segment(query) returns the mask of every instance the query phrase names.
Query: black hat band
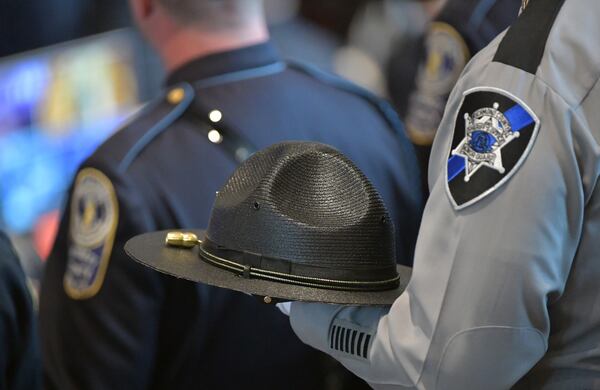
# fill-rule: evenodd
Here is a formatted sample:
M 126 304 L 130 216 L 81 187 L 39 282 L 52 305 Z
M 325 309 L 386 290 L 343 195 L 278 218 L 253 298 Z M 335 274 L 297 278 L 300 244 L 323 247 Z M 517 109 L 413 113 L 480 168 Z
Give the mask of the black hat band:
M 395 289 L 399 286 L 400 276 L 394 268 L 392 273 L 388 267 L 382 271 L 391 276 L 390 273 L 395 276 L 381 280 L 347 280 L 312 277 L 263 269 L 255 265 L 267 260 L 270 264 L 277 264 L 288 269 L 301 268 L 306 271 L 322 271 L 322 267 L 315 267 L 310 265 L 293 263 L 282 259 L 275 259 L 256 254 L 221 248 L 216 244 L 205 238 L 199 248 L 201 259 L 210 264 L 237 274 L 242 277 L 249 279 L 259 279 L 302 286 L 345 291 L 382 291 Z M 242 262 L 231 261 L 231 259 L 237 260 Z M 374 274 L 371 269 L 370 275 Z

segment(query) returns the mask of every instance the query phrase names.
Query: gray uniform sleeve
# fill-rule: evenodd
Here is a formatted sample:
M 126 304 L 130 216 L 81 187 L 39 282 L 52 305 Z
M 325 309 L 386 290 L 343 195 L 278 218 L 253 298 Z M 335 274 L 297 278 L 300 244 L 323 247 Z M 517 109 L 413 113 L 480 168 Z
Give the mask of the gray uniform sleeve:
M 577 127 L 577 117 L 561 97 L 535 76 L 485 58 L 491 54 L 484 52 L 469 65 L 451 96 L 434 145 L 429 174 L 431 196 L 426 207 L 417 245 L 412 279 L 406 291 L 389 310 L 381 308 L 362 308 L 300 303 L 293 303 L 291 313 L 292 327 L 303 341 L 337 358 L 348 368 L 376 388 L 396 388 L 401 387 L 459 389 L 493 388 L 504 389 L 511 387 L 541 359 L 547 349 L 550 326 L 548 307 L 559 298 L 564 289 L 580 236 L 586 195 L 573 145 L 573 129 Z M 513 95 L 539 118 L 539 132 L 507 181 L 470 206 L 460 209 L 453 206 L 447 184 L 446 171 L 454 133 L 466 130 L 455 127 L 464 92 L 476 86 Z M 354 334 L 365 334 L 360 344 L 352 343 Z

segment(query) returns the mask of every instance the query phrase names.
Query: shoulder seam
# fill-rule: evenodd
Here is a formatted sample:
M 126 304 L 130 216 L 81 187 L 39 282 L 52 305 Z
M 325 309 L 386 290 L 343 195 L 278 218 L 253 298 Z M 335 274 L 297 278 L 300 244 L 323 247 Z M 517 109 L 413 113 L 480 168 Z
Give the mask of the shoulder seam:
M 408 139 L 402 122 L 394 109 L 389 102 L 366 89 L 353 83 L 350 81 L 336 75 L 325 72 L 312 65 L 296 62 L 289 62 L 288 67 L 334 88 L 352 95 L 361 99 L 366 102 L 377 112 L 378 112 L 394 136 L 400 136 Z
M 591 83 L 591 86 L 584 96 L 580 100 L 577 105 L 573 107 L 574 110 L 578 110 L 580 108 L 590 95 L 594 88 L 600 81 L 600 75 L 598 75 L 593 83 Z
M 148 146 L 161 134 L 168 129 L 170 125 L 183 115 L 188 108 L 195 97 L 195 90 L 187 83 L 182 83 L 173 89 L 181 88 L 184 93 L 183 98 L 180 102 L 176 103 L 168 114 L 162 118 L 141 137 L 133 145 L 124 156 L 119 163 L 118 168 L 119 173 L 125 173 L 144 149 Z M 144 110 L 150 110 L 164 101 L 158 100 Z
M 500 62 L 492 61 L 485 64 L 485 70 L 491 64 L 498 64 L 516 69 L 523 72 L 528 73 L 533 77 L 533 82 L 538 82 L 546 88 L 553 94 L 559 98 L 571 111 L 577 109 L 581 102 L 570 102 L 560 93 L 554 88 L 543 78 L 539 75 L 530 73 L 513 65 L 508 64 Z M 588 96 L 593 86 L 600 80 L 600 76 L 598 80 L 597 80 L 586 94 L 583 100 Z M 497 88 L 502 88 L 501 86 Z

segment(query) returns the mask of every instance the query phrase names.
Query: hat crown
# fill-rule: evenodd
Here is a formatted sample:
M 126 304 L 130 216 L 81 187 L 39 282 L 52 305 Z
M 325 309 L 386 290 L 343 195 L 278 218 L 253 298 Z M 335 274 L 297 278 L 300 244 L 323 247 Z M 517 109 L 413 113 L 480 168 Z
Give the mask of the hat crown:
M 381 197 L 361 171 L 347 158 L 335 149 L 318 143 L 306 142 L 287 142 L 272 146 L 254 155 L 240 165 L 217 195 L 212 211 L 206 237 L 220 247 L 288 261 L 292 263 L 315 265 L 324 269 L 320 277 L 328 277 L 328 269 L 335 269 L 336 278 L 361 278 L 366 274 L 376 279 L 396 276 L 393 226 Z

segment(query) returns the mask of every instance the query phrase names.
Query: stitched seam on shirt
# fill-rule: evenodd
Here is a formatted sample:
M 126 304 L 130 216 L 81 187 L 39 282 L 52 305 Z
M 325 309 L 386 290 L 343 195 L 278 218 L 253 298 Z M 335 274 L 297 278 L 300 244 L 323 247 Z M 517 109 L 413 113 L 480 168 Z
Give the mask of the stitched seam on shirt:
M 459 246 L 457 243 L 454 253 L 453 262 L 450 268 L 450 272 L 446 280 L 446 285 L 437 315 L 437 317 L 433 325 L 431 335 L 427 349 L 427 352 L 424 357 L 424 360 L 421 364 L 418 375 L 415 382 L 412 384 L 399 384 L 406 387 L 411 386 L 415 386 L 420 383 L 422 378 L 426 362 L 427 362 L 431 352 L 431 348 L 436 335 L 438 330 L 440 319 L 444 310 L 446 301 L 447 301 L 449 284 L 448 281 L 452 279 L 452 276 L 455 271 L 455 267 L 454 266 L 457 259 L 456 254 Z M 399 359 L 393 347 L 391 350 L 394 355 L 396 361 L 399 362 Z M 461 232 L 464 228 L 464 224 L 461 224 Z M 461 216 L 456 215 L 457 219 Z
M 436 369 L 436 378 L 435 382 L 437 386 L 439 379 L 441 365 L 444 360 L 446 353 L 453 342 L 460 336 L 470 332 L 474 332 L 480 330 L 491 330 L 495 329 L 500 330 L 534 331 L 535 334 L 537 334 L 543 346 L 544 351 L 547 351 L 548 347 L 547 341 L 542 332 L 536 328 L 530 327 L 523 327 L 501 326 L 481 326 L 479 327 L 475 327 L 463 330 L 456 333 L 450 338 L 444 347 L 441 356 L 440 360 Z
M 142 153 L 146 149 L 163 133 L 170 129 L 173 123 L 177 121 L 185 112 L 193 101 L 195 97 L 195 92 L 188 83 L 183 83 L 179 85 L 187 92 L 185 99 L 170 109 L 168 113 L 162 117 L 155 123 L 142 135 L 141 135 L 120 160 L 118 166 L 119 173 L 126 173 L 136 160 Z M 162 104 L 164 100 L 157 100 L 157 102 L 144 108 L 149 114 L 156 107 Z M 139 114 L 143 115 L 144 113 Z

